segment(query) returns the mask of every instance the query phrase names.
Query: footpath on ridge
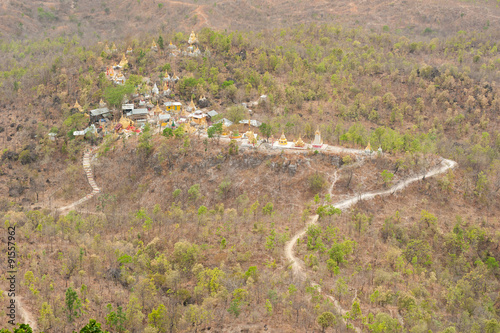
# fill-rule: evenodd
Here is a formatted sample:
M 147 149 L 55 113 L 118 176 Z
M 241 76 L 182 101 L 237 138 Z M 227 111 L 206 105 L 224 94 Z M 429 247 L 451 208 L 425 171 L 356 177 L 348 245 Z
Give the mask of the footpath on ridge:
M 332 206 L 341 210 L 347 209 L 362 200 L 369 199 L 379 196 L 390 195 L 405 188 L 414 182 L 443 173 L 457 166 L 457 162 L 446 159 L 442 159 L 440 164 L 427 172 L 423 175 L 414 176 L 407 179 L 403 180 L 390 188 L 386 190 L 382 190 L 366 192 L 338 202 L 333 204 Z M 285 244 L 285 257 L 291 264 L 292 271 L 295 276 L 304 282 L 307 278 L 306 270 L 303 262 L 296 257 L 294 253 L 294 247 L 297 243 L 297 240 L 306 234 L 308 227 L 317 223 L 319 215 L 315 214 L 310 216 L 307 225 L 293 236 L 290 241 Z M 343 315 L 348 312 L 341 305 L 339 301 L 332 296 L 324 293 L 332 302 L 337 313 Z M 338 178 L 336 172 L 333 181 L 329 191 L 330 195 Z M 317 287 L 319 292 L 322 292 L 321 287 L 312 280 L 310 285 Z M 365 151 L 350 149 L 350 153 L 361 154 Z M 403 327 L 402 316 L 398 316 L 398 320 Z M 353 326 L 354 331 L 360 333 L 361 329 Z M 335 147 L 334 151 L 342 151 L 344 148 Z M 342 322 L 346 325 L 349 323 L 342 317 Z

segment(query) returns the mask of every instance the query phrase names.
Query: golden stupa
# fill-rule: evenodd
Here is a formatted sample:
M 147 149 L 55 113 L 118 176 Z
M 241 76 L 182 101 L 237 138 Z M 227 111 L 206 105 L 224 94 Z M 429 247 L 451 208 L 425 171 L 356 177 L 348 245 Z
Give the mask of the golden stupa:
M 128 127 L 133 125 L 134 123 L 133 121 L 126 117 L 122 116 L 119 121 L 119 122 L 122 126 L 124 128 L 128 128 Z
M 162 111 L 158 104 L 158 101 L 156 105 L 153 109 L 153 113 L 156 115 L 160 114 L 161 112 L 162 114 Z
M 79 104 L 77 100 L 76 100 L 74 105 L 73 108 L 75 108 L 79 110 L 81 113 L 83 110 L 83 109 Z
M 154 39 L 152 42 L 151 49 L 153 49 L 157 50 L 157 45 Z
M 105 45 L 104 52 L 109 54 L 110 52 L 111 54 L 111 49 L 110 51 L 109 47 L 107 43 Z
M 299 138 L 295 143 L 295 147 L 304 147 L 305 145 L 304 141 L 302 140 L 300 135 L 299 134 Z
M 132 53 L 133 51 L 132 47 L 130 45 L 127 49 L 126 53 Z
M 123 67 L 128 64 L 128 60 L 126 58 L 125 54 L 123 54 L 122 58 L 119 64 L 120 67 Z
M 102 99 L 102 97 L 99 102 L 99 105 L 101 108 L 106 106 L 106 104 Z
M 189 109 L 190 107 L 193 112 L 196 108 L 196 107 L 194 103 L 193 99 L 191 99 L 191 104 L 190 102 Z
M 368 144 L 366 148 L 365 149 L 366 152 L 371 152 L 372 151 L 371 146 L 369 141 Z
M 166 82 L 164 82 L 162 89 L 165 93 L 168 89 L 168 86 Z
M 279 140 L 279 145 L 285 145 L 285 147 L 288 143 L 288 142 L 284 134 L 284 132 L 282 132 L 282 134 Z
M 192 31 L 189 38 L 188 43 L 191 45 L 198 42 L 198 40 L 195 33 L 193 32 L 195 31 Z
M 116 52 L 117 50 L 117 48 L 114 42 L 111 49 L 112 52 Z

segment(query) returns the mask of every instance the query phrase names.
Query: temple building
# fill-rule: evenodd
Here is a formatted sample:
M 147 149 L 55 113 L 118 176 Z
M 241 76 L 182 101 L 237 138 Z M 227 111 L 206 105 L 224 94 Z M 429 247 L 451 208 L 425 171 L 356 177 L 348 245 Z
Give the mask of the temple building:
M 189 38 L 188 43 L 191 45 L 197 43 L 198 43 L 198 38 L 197 38 L 195 33 L 193 32 L 195 31 L 192 31 Z
M 171 50 L 177 50 L 177 49 L 176 45 L 172 44 L 171 40 L 168 46 L 168 49 Z
M 305 147 L 305 144 L 303 140 L 302 140 L 300 135 L 299 134 L 299 138 L 295 143 L 295 147 L 301 147 L 299 148 Z
M 169 112 L 177 112 L 181 111 L 182 105 L 180 102 L 165 102 L 164 104 L 166 107 L 166 111 Z
M 279 145 L 286 146 L 287 146 L 288 142 L 284 134 L 284 132 L 282 132 L 282 134 L 278 142 L 279 142 Z
M 321 138 L 321 134 L 318 125 L 318 127 L 315 133 L 315 137 L 313 143 L 312 141 L 312 146 L 316 148 L 321 148 L 323 146 L 323 142 Z

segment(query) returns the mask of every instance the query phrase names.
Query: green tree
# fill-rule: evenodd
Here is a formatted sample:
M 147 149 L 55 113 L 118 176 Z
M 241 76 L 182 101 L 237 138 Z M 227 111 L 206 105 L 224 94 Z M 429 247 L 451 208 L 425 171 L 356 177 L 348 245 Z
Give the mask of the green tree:
M 269 139 L 270 136 L 273 135 L 273 130 L 272 126 L 266 123 L 262 123 L 259 127 L 259 129 L 262 135 Z
M 71 322 L 76 318 L 80 316 L 81 312 L 81 302 L 76 292 L 73 288 L 69 287 L 66 291 L 65 296 L 65 300 L 66 310 L 69 322 Z
M 138 154 L 140 154 L 145 157 L 148 157 L 151 153 L 153 149 L 153 145 L 151 142 L 152 137 L 151 130 L 149 124 L 146 124 L 140 137 L 139 136 Z
M 226 116 L 229 120 L 236 124 L 240 121 L 246 118 L 248 118 L 246 108 L 241 105 L 234 105 L 230 107 L 229 106 Z
M 157 41 L 157 43 L 160 49 L 163 50 L 164 48 L 164 41 L 161 35 L 160 35 Z
M 169 138 L 173 137 L 174 134 L 172 129 L 168 127 L 164 129 L 162 133 L 163 136 Z
M 106 316 L 106 324 L 120 333 L 125 331 L 125 327 L 124 325 L 126 321 L 126 316 L 124 312 L 122 311 L 122 307 L 118 306 L 116 311 L 113 310 L 113 306 L 109 303 L 107 306 L 108 313 Z
M 318 323 L 322 328 L 322 332 L 325 332 L 326 328 L 334 326 L 337 322 L 336 318 L 334 314 L 330 312 L 324 312 L 316 318 Z
M 195 184 L 191 186 L 188 191 L 188 198 L 194 202 L 198 200 L 201 194 L 200 193 L 200 184 Z
M 385 185 L 385 187 L 389 187 L 394 177 L 394 174 L 390 172 L 386 171 L 388 170 L 383 170 L 383 172 L 381 174 L 382 177 Z
M 110 333 L 109 331 L 103 330 L 101 328 L 101 324 L 99 323 L 94 319 L 90 319 L 88 324 L 83 327 L 80 331 L 79 333 Z M 72 332 L 75 333 L 77 332 Z
M 308 178 L 309 184 L 310 189 L 314 192 L 316 193 L 321 191 L 324 187 L 326 183 L 323 175 L 317 172 L 316 172 Z

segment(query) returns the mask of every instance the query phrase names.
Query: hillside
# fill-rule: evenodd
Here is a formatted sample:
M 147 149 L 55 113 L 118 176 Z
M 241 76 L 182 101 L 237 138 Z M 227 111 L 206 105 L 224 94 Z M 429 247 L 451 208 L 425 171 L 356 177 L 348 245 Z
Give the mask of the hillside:
M 15 225 L 17 323 L 28 322 L 36 333 L 74 332 L 96 319 L 106 331 L 123 333 L 356 331 L 361 332 L 500 332 L 500 55 L 498 49 L 498 2 L 430 1 L 335 1 L 92 1 L 27 2 L 3 1 L 0 13 L 0 144 L 0 236 L 2 247 L 9 246 L 9 233 Z M 10 301 L 7 279 L 0 281 L 0 317 L 4 319 Z
M 212 1 L 203 0 L 155 1 L 138 0 L 76 1 L 65 0 L 56 2 L 11 0 L 3 2 L 0 17 L 0 30 L 3 34 L 3 38 L 29 38 L 37 36 L 43 31 L 44 36 L 55 37 L 62 33 L 71 35 L 77 34 L 87 40 L 120 39 L 134 36 L 140 33 L 155 34 L 163 32 L 199 30 L 203 28 L 254 31 L 285 28 L 299 24 L 330 24 L 334 22 L 345 26 L 379 30 L 384 26 L 407 33 L 415 32 L 420 33 L 426 29 L 433 31 L 437 37 L 448 36 L 462 30 L 484 30 L 496 34 L 500 23 L 500 9 L 495 1 L 480 1 L 468 2 L 456 0 L 440 1 L 389 1 L 385 0 L 369 1 L 343 1 L 321 0 L 310 1 L 288 0 L 268 1 L 264 0 Z

